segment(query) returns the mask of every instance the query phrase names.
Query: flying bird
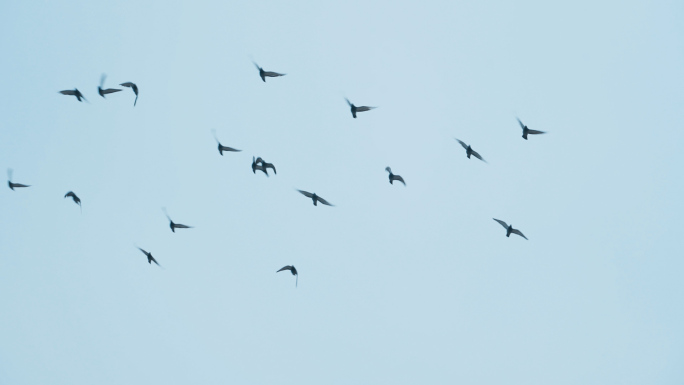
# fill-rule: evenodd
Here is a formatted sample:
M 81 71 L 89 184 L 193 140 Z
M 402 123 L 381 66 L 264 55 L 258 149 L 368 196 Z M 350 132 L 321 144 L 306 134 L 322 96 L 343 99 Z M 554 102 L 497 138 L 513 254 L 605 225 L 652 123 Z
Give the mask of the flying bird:
M 277 174 L 276 170 L 273 164 L 265 162 L 261 157 L 256 158 L 256 162 L 257 164 L 261 163 L 261 167 L 266 171 L 263 172 L 267 172 L 268 167 L 269 168 L 273 169 L 274 174 L 278 175 Z
M 65 194 L 64 198 L 71 197 L 76 204 L 78 204 L 82 211 L 81 201 L 79 197 L 72 191 L 70 191 Z
M 377 107 L 362 106 L 358 107 L 356 106 L 347 99 L 345 98 L 348 104 L 351 108 L 351 112 L 353 116 L 353 118 L 357 118 L 356 113 L 358 112 L 362 112 L 371 110 Z
M 166 216 L 170 223 L 170 227 L 173 233 L 174 232 L 175 234 L 175 229 L 178 228 L 194 228 L 191 226 L 189 226 L 181 224 L 174 223 L 168 215 L 165 208 L 163 208 L 163 210 Z
M 255 159 L 255 157 L 253 157 L 252 168 L 254 174 L 257 171 L 255 170 L 260 170 L 266 174 L 266 176 L 270 176 L 269 175 L 267 171 L 263 165 L 259 165 Z M 261 159 L 260 157 L 259 159 Z
M 302 194 L 307 197 L 312 198 L 314 206 L 317 206 L 317 202 L 319 202 L 325 205 L 332 206 L 334 206 L 322 198 L 318 196 L 314 193 L 313 194 L 302 190 L 296 190 L 298 191 Z
M 512 225 L 507 225 L 504 221 L 494 218 L 493 219 L 507 229 L 507 234 L 505 235 L 509 238 L 511 233 L 517 234 L 518 235 L 526 239 L 527 240 L 528 239 L 522 232 L 517 229 L 513 229 Z
M 242 151 L 241 150 L 232 148 L 231 147 L 223 146 L 217 138 L 215 130 L 212 129 L 212 132 L 215 139 L 218 144 L 218 150 L 221 156 L 223 156 L 223 151 L 238 152 Z
M 547 132 L 536 130 L 532 130 L 522 123 L 519 118 L 516 118 L 523 131 L 523 133 L 522 137 L 526 140 L 528 139 L 527 136 L 529 134 L 544 134 Z
M 406 185 L 406 184 L 404 180 L 401 176 L 393 174 L 390 167 L 389 166 L 385 169 L 389 174 L 389 180 L 390 184 L 393 184 L 393 181 L 397 180 L 404 184 L 405 187 Z
M 468 158 L 470 158 L 472 154 L 473 155 L 477 158 L 485 162 L 486 164 L 486 162 L 480 155 L 480 154 L 473 150 L 471 146 L 458 139 L 454 138 L 456 140 L 462 145 L 462 147 L 466 149 L 466 153 Z
M 295 267 L 291 265 L 288 265 L 283 267 L 276 272 L 278 272 L 286 270 L 290 270 L 292 275 L 295 275 L 296 277 L 296 288 L 298 284 L 298 273 Z
M 58 92 L 64 95 L 71 95 L 76 97 L 79 102 L 82 102 L 82 99 L 87 101 L 87 100 L 79 90 L 75 88 L 74 90 L 63 90 Z
M 153 262 L 159 266 L 161 267 L 161 266 L 155 259 L 150 252 L 148 252 L 143 249 L 139 247 L 137 248 L 147 256 L 148 262 L 150 264 Z
M 102 88 L 104 84 L 106 78 L 106 74 L 102 74 L 101 76 L 101 80 L 100 85 L 98 88 L 98 92 L 104 99 L 106 94 L 109 94 L 122 91 L 120 90 L 122 89 L 113 89 L 115 88 L 104 89 Z
M 277 77 L 284 76 L 287 74 L 283 74 L 269 71 L 264 71 L 262 67 L 261 67 L 255 62 L 253 62 L 253 63 L 259 71 L 259 74 L 262 79 L 263 82 L 266 82 L 265 78 L 268 77 Z
M 8 169 L 7 171 L 8 179 L 8 185 L 11 190 L 14 190 L 14 188 L 23 188 L 30 187 L 30 185 L 26 185 L 17 183 L 14 183 L 11 181 L 12 179 L 13 170 L 12 169 Z
M 136 84 L 131 82 L 120 83 L 121 86 L 133 88 L 132 89 L 136 97 L 134 102 L 134 106 L 136 105 L 138 97 L 138 88 Z

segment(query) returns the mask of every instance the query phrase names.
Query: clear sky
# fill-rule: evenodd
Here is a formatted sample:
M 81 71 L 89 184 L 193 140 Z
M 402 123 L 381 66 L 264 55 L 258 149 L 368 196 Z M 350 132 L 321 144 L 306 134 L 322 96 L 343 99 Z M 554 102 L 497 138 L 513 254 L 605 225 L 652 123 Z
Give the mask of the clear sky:
M 0 2 L 0 70 L 4 94 L 0 108 L 0 171 L 14 168 L 14 182 L 33 185 L 20 191 L 0 190 L 0 384 L 502 384 L 682 384 L 684 380 L 684 246 L 682 240 L 684 141 L 684 3 L 680 1 L 587 1 L 265 2 L 91 1 L 53 2 L 11 1 Z M 109 88 L 130 80 L 141 88 L 136 108 L 130 88 L 102 99 L 96 90 L 103 72 Z M 252 155 L 274 163 L 279 173 L 269 177 L 251 172 Z M 316 192 L 336 206 L 315 206 L 294 189 Z M 471 144 L 489 163 L 468 158 L 454 137 Z M 353 120 L 344 97 L 359 105 L 378 106 Z M 516 118 L 548 134 L 523 139 Z M 529 238 L 509 237 L 493 217 L 511 223 Z M 215 129 L 222 144 L 244 150 L 220 156 L 210 130 Z M 288 74 L 262 82 L 251 60 L 268 70 Z M 171 233 L 161 207 L 177 222 L 196 227 Z M 386 166 L 405 178 L 407 186 L 388 184 Z M 292 263 L 300 272 L 298 288 L 292 275 L 275 270 Z M 136 245 L 152 252 L 164 269 L 149 264 Z M 63 195 L 71 189 L 82 199 L 83 212 Z M 90 103 L 57 92 L 77 87 Z

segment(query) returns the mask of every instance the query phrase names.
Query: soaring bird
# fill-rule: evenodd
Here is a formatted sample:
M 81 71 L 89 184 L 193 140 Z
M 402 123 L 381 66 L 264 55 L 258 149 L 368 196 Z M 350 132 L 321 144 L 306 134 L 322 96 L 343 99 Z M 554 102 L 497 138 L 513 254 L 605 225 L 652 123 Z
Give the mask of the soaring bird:
M 307 197 L 312 198 L 314 206 L 317 206 L 317 202 L 319 202 L 325 205 L 332 206 L 334 206 L 322 198 L 318 196 L 314 193 L 313 194 L 302 190 L 298 190 L 300 193 Z
M 8 185 L 11 190 L 14 190 L 14 188 L 21 188 L 30 187 L 30 185 L 26 185 L 17 183 L 14 183 L 11 181 L 12 179 L 13 170 L 12 169 L 8 169 L 7 171 L 8 179 Z
M 72 95 L 76 97 L 79 102 L 82 102 L 82 99 L 87 101 L 87 100 L 79 90 L 75 88 L 74 90 L 63 90 L 58 92 L 64 95 Z
M 174 223 L 168 215 L 165 208 L 163 208 L 163 210 L 166 216 L 170 223 L 170 227 L 173 233 L 174 232 L 175 234 L 175 229 L 178 228 L 194 228 L 191 226 L 189 226 L 181 224 Z
M 106 94 L 109 94 L 122 91 L 120 90 L 122 89 L 113 89 L 115 88 L 104 89 L 102 88 L 104 84 L 106 78 L 106 74 L 102 74 L 101 76 L 101 80 L 100 85 L 98 88 L 98 92 L 104 99 Z
M 278 272 L 286 270 L 290 270 L 292 275 L 295 275 L 296 277 L 296 288 L 298 284 L 298 273 L 295 267 L 291 265 L 288 265 L 283 267 L 276 272 Z
M 471 146 L 458 139 L 454 138 L 462 145 L 462 147 L 466 149 L 466 153 L 468 158 L 470 158 L 472 154 L 473 155 L 477 158 L 485 162 L 486 164 L 486 162 L 480 155 L 480 154 L 473 150 Z
M 358 107 L 356 106 L 347 99 L 345 98 L 348 104 L 351 108 L 351 112 L 353 116 L 353 118 L 357 118 L 356 113 L 358 112 L 362 112 L 371 110 L 377 107 L 362 106 Z
M 133 91 L 136 96 L 134 103 L 134 107 L 136 105 L 138 97 L 138 88 L 136 84 L 131 82 L 120 83 L 121 86 L 128 87 L 132 88 Z
M 389 166 L 385 169 L 389 174 L 389 180 L 390 184 L 393 184 L 393 181 L 397 180 L 404 184 L 406 187 L 406 184 L 404 180 L 401 176 L 393 174 L 390 167 Z
M 522 232 L 517 229 L 513 229 L 512 225 L 507 225 L 504 221 L 494 218 L 493 219 L 507 229 L 507 234 L 505 235 L 509 238 L 511 233 L 517 234 L 518 235 L 526 239 L 527 241 L 527 238 Z
M 232 148 L 231 147 L 223 146 L 218 139 L 216 135 L 216 131 L 212 129 L 212 132 L 215 139 L 218 144 L 218 150 L 221 156 L 223 156 L 223 151 L 238 152 L 242 151 L 241 150 Z
M 161 267 L 161 266 L 155 259 L 150 252 L 148 252 L 143 249 L 139 247 L 137 248 L 147 256 L 148 262 L 150 264 L 153 262 L 159 266 Z
M 82 209 L 81 202 L 80 198 L 72 191 L 70 191 L 65 194 L 64 198 L 71 197 L 76 204 L 78 204 L 81 209 Z
M 283 74 L 269 71 L 264 71 L 262 67 L 261 67 L 255 62 L 253 62 L 253 63 L 259 71 L 259 74 L 262 79 L 263 82 L 266 82 L 265 78 L 268 77 L 275 77 L 284 76 L 287 74 Z
M 274 174 L 277 174 L 276 170 L 273 164 L 265 162 L 261 157 L 256 158 L 256 162 L 257 164 L 261 163 L 261 165 L 265 171 L 266 172 L 268 168 L 274 169 L 273 170 Z
M 267 177 L 269 175 L 267 171 L 263 165 L 259 165 L 255 159 L 255 157 L 253 157 L 252 168 L 254 174 L 257 171 L 255 170 L 259 170 L 265 173 Z M 261 159 L 260 157 L 259 159 Z
M 522 137 L 526 140 L 528 139 L 527 136 L 529 134 L 543 134 L 547 132 L 536 130 L 532 130 L 522 123 L 519 118 L 516 118 L 523 131 L 523 133 Z

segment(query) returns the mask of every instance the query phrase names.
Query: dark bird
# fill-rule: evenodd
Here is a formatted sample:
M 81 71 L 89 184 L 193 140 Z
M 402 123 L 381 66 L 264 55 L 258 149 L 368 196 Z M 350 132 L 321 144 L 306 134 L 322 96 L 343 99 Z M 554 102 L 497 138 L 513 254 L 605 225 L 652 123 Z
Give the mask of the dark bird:
M 527 136 L 529 134 L 543 134 L 547 132 L 536 130 L 532 130 L 522 123 L 519 118 L 516 118 L 523 131 L 523 133 L 522 137 L 526 140 L 528 139 Z
M 165 208 L 163 208 L 163 210 L 166 216 L 170 223 L 170 227 L 173 233 L 174 232 L 175 234 L 175 229 L 178 228 L 194 228 L 191 226 L 189 226 L 181 224 L 174 223 L 168 215 Z
M 148 252 L 143 249 L 139 247 L 137 248 L 147 256 L 148 262 L 150 264 L 153 262 L 159 266 L 161 267 L 161 266 L 155 259 L 150 252 Z
M 7 171 L 8 179 L 8 185 L 11 190 L 14 190 L 14 188 L 21 188 L 30 187 L 30 185 L 26 185 L 17 183 L 14 183 L 11 181 L 12 179 L 13 170 L 12 169 L 8 169 Z
M 512 225 L 507 225 L 504 221 L 494 218 L 493 219 L 507 229 L 507 235 L 505 236 L 510 237 L 511 232 L 512 233 L 516 234 L 526 239 L 527 241 L 527 237 L 524 236 L 522 232 L 518 230 L 513 228 Z
M 267 77 L 275 77 L 284 76 L 287 74 L 283 74 L 269 71 L 264 71 L 262 67 L 261 67 L 255 62 L 253 62 L 253 63 L 259 71 L 259 74 L 263 81 L 263 82 L 267 81 L 264 79 Z
M 362 106 L 358 107 L 356 106 L 347 99 L 345 98 L 348 104 L 351 108 L 351 112 L 353 116 L 353 118 L 357 118 L 356 113 L 358 112 L 362 112 L 371 110 L 377 107 Z
M 318 196 L 314 193 L 313 194 L 302 190 L 296 190 L 298 191 L 302 194 L 307 197 L 312 198 L 314 206 L 317 206 L 317 202 L 319 202 L 325 205 L 332 206 L 334 206 L 322 198 Z
M 261 163 L 261 165 L 265 171 L 266 172 L 268 168 L 274 169 L 273 170 L 274 174 L 278 175 L 277 174 L 276 170 L 273 164 L 265 162 L 261 157 L 256 158 L 256 162 L 257 164 Z
M 253 157 L 252 168 L 254 174 L 257 171 L 255 170 L 260 170 L 266 174 L 266 176 L 270 176 L 269 175 L 266 169 L 261 165 L 259 165 L 255 159 L 255 157 Z M 260 157 L 259 159 L 261 159 Z
M 102 74 L 101 79 L 100 85 L 98 88 L 98 92 L 104 99 L 106 94 L 109 94 L 122 91 L 120 90 L 122 89 L 112 89 L 114 88 L 104 89 L 102 88 L 104 84 L 106 78 L 106 74 Z
M 134 106 L 136 105 L 138 97 L 138 88 L 136 84 L 131 82 L 120 83 L 121 86 L 133 88 L 132 89 L 136 97 L 134 102 Z
M 296 277 L 296 288 L 298 284 L 298 273 L 295 267 L 291 265 L 288 265 L 283 267 L 276 272 L 278 272 L 286 270 L 290 270 L 292 275 L 295 275 Z
M 238 152 L 242 151 L 241 150 L 232 148 L 231 147 L 223 146 L 217 138 L 215 130 L 212 130 L 213 135 L 215 139 L 218 144 L 218 150 L 221 156 L 223 156 L 223 151 Z
M 72 95 L 76 97 L 79 102 L 82 102 L 82 99 L 88 101 L 78 89 L 73 89 L 75 90 L 66 90 L 60 91 L 58 92 L 64 95 Z
M 485 162 L 486 164 L 486 162 L 480 155 L 480 154 L 473 150 L 471 146 L 458 139 L 454 138 L 462 145 L 462 147 L 466 149 L 466 153 L 468 158 L 470 158 L 472 154 L 473 155 L 477 158 Z
M 401 176 L 393 174 L 390 167 L 389 166 L 385 169 L 389 174 L 389 180 L 390 184 L 393 184 L 393 181 L 397 180 L 404 184 L 406 187 L 406 184 L 404 180 Z
M 76 204 L 78 204 L 81 209 L 82 209 L 81 202 L 80 198 L 72 191 L 69 191 L 69 192 L 65 194 L 64 198 L 71 197 Z

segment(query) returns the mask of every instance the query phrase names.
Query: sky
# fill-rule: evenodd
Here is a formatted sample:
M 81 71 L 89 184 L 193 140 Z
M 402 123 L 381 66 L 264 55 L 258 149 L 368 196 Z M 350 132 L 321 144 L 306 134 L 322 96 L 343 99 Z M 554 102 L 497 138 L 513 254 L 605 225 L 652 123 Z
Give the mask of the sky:
M 0 2 L 0 70 L 5 97 L 0 105 L 0 170 L 14 169 L 13 182 L 32 185 L 24 189 L 0 188 L 0 384 L 351 384 L 455 384 L 681 384 L 684 379 L 684 266 L 682 237 L 684 142 L 684 4 L 680 1 L 470 1 L 347 1 L 237 2 L 211 1 Z M 101 99 L 96 90 L 103 72 L 109 88 L 130 80 L 141 89 L 136 107 L 130 88 Z M 250 174 L 252 156 L 260 156 L 277 167 L 277 175 Z M 315 192 L 336 206 L 315 206 L 295 189 Z M 454 137 L 471 144 L 488 162 L 468 158 Z M 516 117 L 533 129 L 548 132 L 523 141 Z M 501 219 L 521 230 L 530 240 L 506 233 L 492 218 Z M 356 104 L 378 107 L 353 119 L 345 98 Z M 253 63 L 286 76 L 261 81 Z M 219 156 L 211 129 L 223 144 L 243 151 Z M 85 94 L 88 104 L 57 92 L 75 87 Z M 170 232 L 163 206 L 174 221 L 195 227 Z M 406 180 L 406 186 L 388 183 L 387 166 Z M 136 246 L 152 252 L 163 268 L 150 264 Z M 81 198 L 83 211 L 63 195 L 71 189 Z M 275 272 L 287 264 L 299 270 L 298 287 L 290 272 Z

